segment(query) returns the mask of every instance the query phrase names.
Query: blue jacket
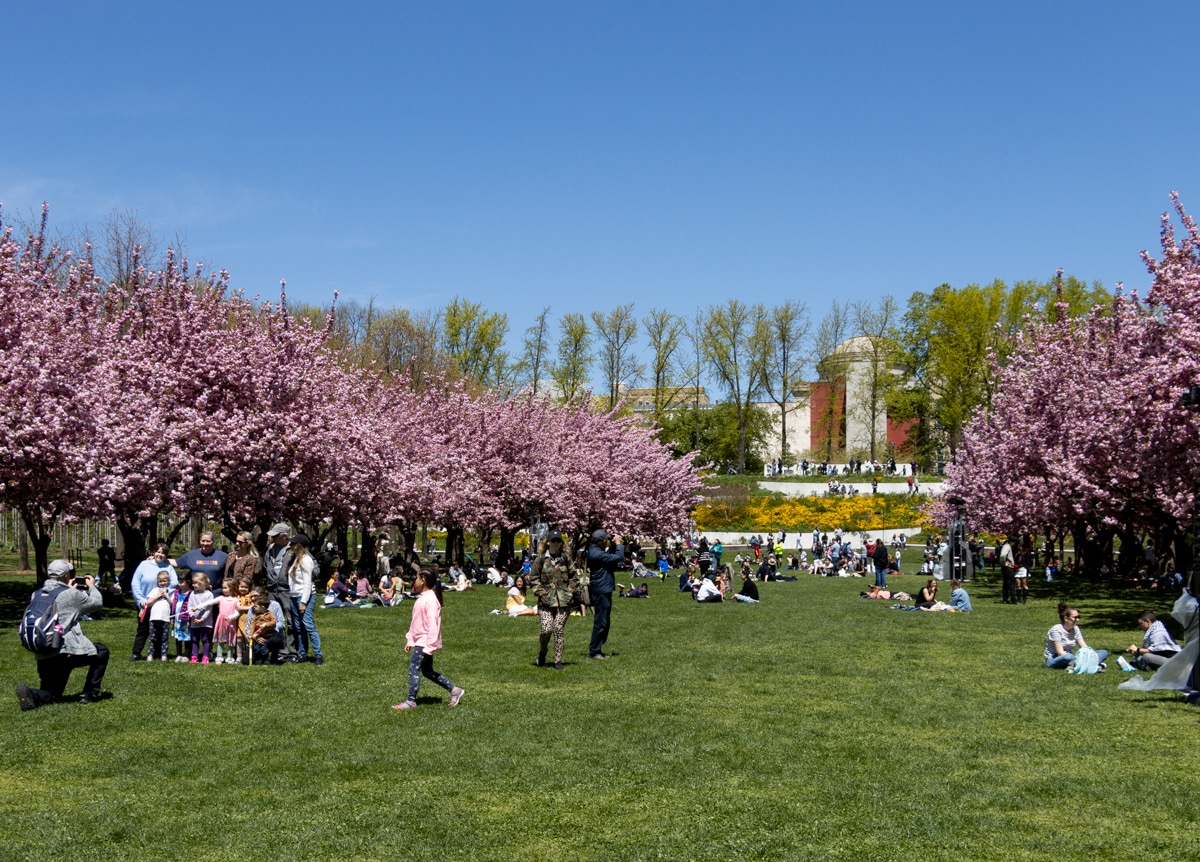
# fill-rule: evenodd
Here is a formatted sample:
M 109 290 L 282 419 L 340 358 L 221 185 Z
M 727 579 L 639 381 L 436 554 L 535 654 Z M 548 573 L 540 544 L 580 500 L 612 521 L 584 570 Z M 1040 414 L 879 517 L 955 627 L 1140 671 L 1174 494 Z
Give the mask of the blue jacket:
M 615 577 L 616 568 L 624 561 L 624 545 L 618 545 L 616 552 L 610 553 L 605 551 L 597 544 L 589 542 L 587 553 L 587 565 L 590 577 L 590 592 L 601 594 L 614 592 L 616 584 Z

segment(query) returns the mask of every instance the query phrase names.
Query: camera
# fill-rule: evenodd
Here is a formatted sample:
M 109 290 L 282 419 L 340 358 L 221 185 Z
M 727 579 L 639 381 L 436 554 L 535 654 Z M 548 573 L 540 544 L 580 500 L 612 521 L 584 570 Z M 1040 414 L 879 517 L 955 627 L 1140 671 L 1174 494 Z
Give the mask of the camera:
M 88 576 L 80 575 L 74 578 L 74 585 L 76 589 L 85 591 L 89 589 L 86 578 Z

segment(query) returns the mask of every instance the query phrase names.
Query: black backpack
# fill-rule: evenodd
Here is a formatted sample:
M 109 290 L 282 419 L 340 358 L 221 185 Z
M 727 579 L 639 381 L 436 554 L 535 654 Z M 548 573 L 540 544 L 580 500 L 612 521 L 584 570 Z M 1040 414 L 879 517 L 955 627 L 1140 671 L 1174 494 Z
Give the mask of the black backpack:
M 57 597 L 65 587 L 61 586 L 48 593 L 39 590 L 28 605 L 22 618 L 19 629 L 21 643 L 28 650 L 41 653 L 58 652 L 62 648 L 64 630 L 59 620 L 55 605 Z

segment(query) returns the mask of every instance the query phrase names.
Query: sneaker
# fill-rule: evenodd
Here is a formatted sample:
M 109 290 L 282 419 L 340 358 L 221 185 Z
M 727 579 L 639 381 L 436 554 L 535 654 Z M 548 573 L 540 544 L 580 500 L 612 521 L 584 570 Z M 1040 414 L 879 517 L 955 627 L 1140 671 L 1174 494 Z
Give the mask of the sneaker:
M 602 653 L 596 653 L 598 654 L 589 655 L 589 659 L 594 660 L 606 660 L 610 658 L 610 656 Z
M 15 693 L 22 711 L 27 711 L 36 709 L 38 705 L 34 700 L 32 695 L 32 691 L 26 684 L 17 684 L 15 687 Z
M 559 661 L 554 663 L 554 669 L 559 670 L 564 670 L 564 666 L 563 662 Z
M 1101 662 L 1098 666 L 1098 672 L 1103 672 L 1107 670 L 1107 662 Z
M 199 663 L 206 665 L 210 663 L 210 660 L 208 656 L 205 656 L 201 658 L 201 662 Z
M 134 654 L 129 657 L 128 662 L 134 662 L 143 661 L 142 656 Z
M 98 702 L 102 698 L 97 694 L 82 693 L 79 698 L 78 703 L 86 705 Z
M 323 655 L 317 655 L 312 659 L 312 663 L 319 666 L 324 664 L 324 660 Z
M 403 710 L 415 708 L 417 707 L 417 703 L 412 700 L 406 700 L 391 707 L 395 710 Z
M 189 662 L 192 663 L 198 663 L 198 658 L 194 656 L 190 658 Z
M 449 706 L 457 706 L 465 692 L 461 687 L 454 687 L 450 693 Z
M 161 657 L 161 661 L 163 662 L 167 662 L 169 660 L 167 656 L 165 655 Z

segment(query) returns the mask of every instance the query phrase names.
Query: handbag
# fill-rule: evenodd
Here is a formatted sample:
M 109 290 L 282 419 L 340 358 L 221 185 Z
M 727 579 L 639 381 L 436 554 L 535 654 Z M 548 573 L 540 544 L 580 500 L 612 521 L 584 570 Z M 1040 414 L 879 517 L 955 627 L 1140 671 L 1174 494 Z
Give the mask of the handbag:
M 590 578 L 587 576 L 582 576 L 579 580 L 579 584 L 577 593 L 577 597 L 580 605 L 587 607 L 591 607 L 590 590 Z

